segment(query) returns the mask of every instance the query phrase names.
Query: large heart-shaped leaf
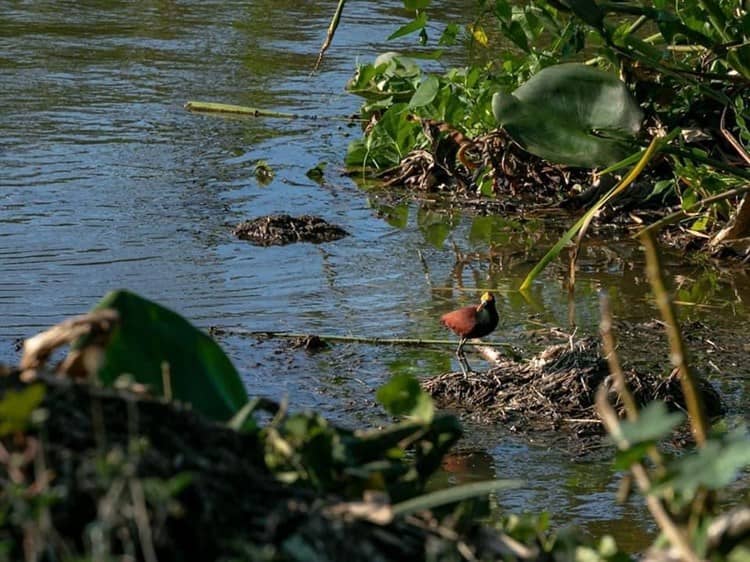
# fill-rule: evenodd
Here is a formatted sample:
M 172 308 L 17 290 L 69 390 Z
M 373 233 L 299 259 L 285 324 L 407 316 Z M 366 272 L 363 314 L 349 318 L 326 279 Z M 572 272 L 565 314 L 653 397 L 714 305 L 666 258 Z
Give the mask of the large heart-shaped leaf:
M 526 150 L 549 161 L 573 166 L 590 167 L 606 166 L 617 162 L 636 150 L 633 139 L 640 129 L 643 114 L 624 83 L 613 74 L 581 64 L 569 63 L 545 68 L 510 94 L 499 92 L 493 96 L 492 107 L 495 117 L 505 130 Z
M 98 374 L 100 381 L 109 386 L 122 374 L 129 374 L 158 394 L 164 394 L 165 376 L 169 377 L 172 398 L 191 404 L 194 408 L 210 418 L 220 421 L 228 421 L 247 401 L 247 394 L 236 370 L 219 346 L 209 337 L 176 313 L 128 291 L 121 290 L 108 293 L 94 308 L 111 308 L 118 311 L 121 319 L 105 348 L 105 357 Z

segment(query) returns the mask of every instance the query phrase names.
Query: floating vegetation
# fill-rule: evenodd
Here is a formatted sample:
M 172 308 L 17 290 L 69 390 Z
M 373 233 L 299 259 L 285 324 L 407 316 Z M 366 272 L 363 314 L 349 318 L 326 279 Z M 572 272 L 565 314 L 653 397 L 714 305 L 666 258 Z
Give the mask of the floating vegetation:
M 461 372 L 450 372 L 428 379 L 422 385 L 436 400 L 441 407 L 458 408 L 483 421 L 505 423 L 522 432 L 559 430 L 583 438 L 604 434 L 605 430 L 595 408 L 596 391 L 609 375 L 608 363 L 600 353 L 598 338 L 589 337 L 578 340 L 550 346 L 534 357 L 521 362 L 507 358 L 500 358 L 497 365 L 485 373 L 473 373 L 465 378 Z M 652 401 L 663 401 L 672 410 L 685 410 L 685 401 L 676 372 L 665 378 L 661 373 L 640 373 L 630 369 L 624 375 L 639 406 Z M 708 381 L 700 380 L 700 389 L 709 416 L 719 416 L 723 411 L 723 406 L 718 393 Z M 621 410 L 622 406 L 617 399 L 616 404 Z

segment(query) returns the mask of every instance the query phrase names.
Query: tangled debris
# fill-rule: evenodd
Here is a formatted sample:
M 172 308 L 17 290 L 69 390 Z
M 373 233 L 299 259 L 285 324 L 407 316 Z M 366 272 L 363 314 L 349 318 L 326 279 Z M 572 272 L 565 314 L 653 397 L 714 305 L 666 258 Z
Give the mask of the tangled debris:
M 591 337 L 568 343 L 552 345 L 533 358 L 521 362 L 501 357 L 498 365 L 485 373 L 475 373 L 466 378 L 459 372 L 446 373 L 427 380 L 422 385 L 436 400 L 440 406 L 460 409 L 483 421 L 511 424 L 513 429 L 527 431 L 563 430 L 573 436 L 585 438 L 603 434 L 604 430 L 594 405 L 596 389 L 609 375 L 607 363 L 600 353 L 598 339 Z M 680 382 L 675 372 L 666 378 L 659 374 L 643 374 L 630 369 L 625 375 L 636 402 L 640 405 L 656 400 L 664 401 L 670 409 L 685 410 L 685 402 Z M 723 414 L 723 405 L 718 393 L 709 382 L 701 379 L 700 388 L 708 416 L 714 417 Z M 617 397 L 613 396 L 611 401 L 622 411 L 622 405 Z
M 477 181 L 481 174 L 488 173 L 492 180 L 492 190 L 495 195 L 502 194 L 516 196 L 542 204 L 557 203 L 563 194 L 580 190 L 580 185 L 588 185 L 591 181 L 590 171 L 552 164 L 528 153 L 512 141 L 504 131 L 498 130 L 471 139 L 453 129 L 445 123 L 424 119 L 422 123 L 424 131 L 431 140 L 431 147 L 415 150 L 405 157 L 397 167 L 384 171 L 381 176 L 387 187 L 399 186 L 418 191 L 439 191 L 449 189 L 458 191 L 468 195 L 477 190 Z
M 294 217 L 284 214 L 259 217 L 253 220 L 244 222 L 235 227 L 233 234 L 239 238 L 260 246 L 283 245 L 296 242 L 322 243 L 337 240 L 348 235 L 347 231 L 338 226 L 329 223 L 319 217 L 308 215 Z
M 290 347 L 296 349 L 303 349 L 306 351 L 313 353 L 330 349 L 330 345 L 324 340 L 317 335 L 313 334 L 294 338 L 290 341 Z
M 516 208 L 512 211 L 556 208 L 573 211 L 588 207 L 607 193 L 618 181 L 613 175 L 600 176 L 588 169 L 555 164 L 527 152 L 510 138 L 504 130 L 498 129 L 471 139 L 447 123 L 428 119 L 418 119 L 430 143 L 428 147 L 413 150 L 402 159 L 399 165 L 381 172 L 380 176 L 386 188 L 401 187 L 416 193 L 449 193 L 464 206 L 471 208 L 479 201 L 485 204 L 501 202 L 506 213 L 508 204 Z M 663 214 L 665 206 L 678 204 L 676 197 L 666 198 L 650 197 L 655 179 L 649 178 L 633 183 L 610 201 L 603 211 L 602 221 L 609 223 L 615 218 L 625 217 L 629 211 Z M 477 197 L 491 194 L 495 198 Z M 656 170 L 656 176 L 663 172 Z

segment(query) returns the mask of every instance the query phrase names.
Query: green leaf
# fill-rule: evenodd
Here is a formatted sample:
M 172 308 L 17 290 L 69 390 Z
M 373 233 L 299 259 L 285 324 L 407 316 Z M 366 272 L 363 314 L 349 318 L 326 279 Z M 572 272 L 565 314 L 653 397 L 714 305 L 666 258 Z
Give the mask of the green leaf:
M 107 345 L 103 364 L 98 373 L 99 380 L 106 385 L 112 385 L 121 374 L 130 373 L 139 382 L 148 386 L 154 392 L 164 395 L 164 382 L 167 376 L 173 398 L 190 404 L 197 410 L 214 420 L 227 421 L 247 402 L 247 394 L 236 370 L 219 346 L 207 335 L 197 329 L 181 316 L 170 310 L 128 291 L 120 290 L 109 293 L 97 304 L 96 309 L 111 308 L 119 312 L 120 320 Z M 85 339 L 76 345 L 85 345 Z
M 409 103 L 409 108 L 415 108 L 427 105 L 434 100 L 440 87 L 439 79 L 435 76 L 428 76 L 419 86 L 415 92 Z
M 677 17 L 666 10 L 664 6 L 660 6 L 660 2 L 655 2 L 655 7 L 658 11 L 655 20 L 662 35 L 667 43 L 671 43 L 676 35 L 682 30 L 681 23 Z
M 0 402 L 0 436 L 4 436 L 13 433 L 25 431 L 31 423 L 32 415 L 41 403 L 45 394 L 45 387 L 41 384 L 35 384 L 17 391 L 13 390 L 8 390 L 3 398 Z
M 567 0 L 566 2 L 574 13 L 582 20 L 588 24 L 598 29 L 601 29 L 603 24 L 604 13 L 594 0 Z
M 255 165 L 254 173 L 257 180 L 261 185 L 268 185 L 273 179 L 275 175 L 273 170 L 266 160 L 258 160 Z
M 346 88 L 350 92 L 370 100 L 389 98 L 396 101 L 404 101 L 412 96 L 421 79 L 422 71 L 415 61 L 409 57 L 403 56 L 396 52 L 391 51 L 380 54 L 371 65 L 359 65 L 355 74 L 347 83 Z
M 741 471 L 750 465 L 750 436 L 744 431 L 736 431 L 729 434 L 722 439 L 710 439 L 704 446 L 690 455 L 676 459 L 671 467 L 671 471 L 677 475 L 673 478 L 664 483 L 674 489 L 679 490 L 687 496 L 692 496 L 698 488 L 703 487 L 710 489 L 720 489 L 732 483 Z
M 350 169 L 355 168 L 361 168 L 365 167 L 369 151 L 365 139 L 355 139 L 349 143 L 344 161 L 346 167 Z
M 193 473 L 187 472 L 181 472 L 168 479 L 157 478 L 153 477 L 149 478 L 145 478 L 142 480 L 147 499 L 152 503 L 157 504 L 162 504 L 179 495 L 185 489 L 192 484 L 195 478 Z
M 492 108 L 495 118 L 516 141 L 529 152 L 552 162 L 584 167 L 610 166 L 636 150 L 633 138 L 640 128 L 642 112 L 624 84 L 615 75 L 580 64 L 562 64 L 543 69 L 511 94 L 497 92 L 492 98 Z
M 650 403 L 642 409 L 637 420 L 622 422 L 620 437 L 628 441 L 631 446 L 638 444 L 658 441 L 670 435 L 673 429 L 684 420 L 684 415 L 679 412 L 669 412 L 666 405 L 660 401 Z
M 675 179 L 669 179 L 667 180 L 660 180 L 655 182 L 652 190 L 648 197 L 650 199 L 668 191 L 674 192 L 675 188 Z
M 502 22 L 506 22 L 510 20 L 512 16 L 512 9 L 509 3 L 505 0 L 496 0 L 494 4 L 494 13 L 497 18 Z
M 690 225 L 691 230 L 699 232 L 705 232 L 708 228 L 712 221 L 710 215 L 699 215 L 697 219 Z
M 619 450 L 616 454 L 614 466 L 614 470 L 627 470 L 634 464 L 642 461 L 650 449 L 654 444 L 650 442 L 633 445 L 624 450 Z
M 494 196 L 494 178 L 488 173 L 483 173 L 477 181 L 479 188 L 480 193 L 484 196 L 489 198 Z
M 383 115 L 364 140 L 353 141 L 350 145 L 347 153 L 346 162 L 347 167 L 368 167 L 383 168 L 397 165 L 403 157 L 415 146 L 418 136 L 421 132 L 421 126 L 417 121 L 406 120 L 405 115 L 409 109 L 407 104 L 394 104 Z
M 438 42 L 439 45 L 451 46 L 456 43 L 458 34 L 460 30 L 460 28 L 457 24 L 453 23 L 449 23 L 446 27 L 441 36 Z
M 310 179 L 320 184 L 323 183 L 324 175 L 324 171 L 327 165 L 327 162 L 322 161 L 317 164 L 306 172 L 306 176 Z
M 404 25 L 398 29 L 387 38 L 390 40 L 405 36 L 415 32 L 420 31 L 425 28 L 428 20 L 427 12 L 420 12 L 414 20 Z
M 416 378 L 406 374 L 393 376 L 388 382 L 379 388 L 376 394 L 376 399 L 386 410 L 390 414 L 394 416 L 408 416 L 427 423 L 431 421 L 434 415 L 434 408 L 431 397 L 422 389 Z
M 516 19 L 507 24 L 502 24 L 502 29 L 509 39 L 525 52 L 529 53 L 530 49 L 527 37 L 522 25 Z

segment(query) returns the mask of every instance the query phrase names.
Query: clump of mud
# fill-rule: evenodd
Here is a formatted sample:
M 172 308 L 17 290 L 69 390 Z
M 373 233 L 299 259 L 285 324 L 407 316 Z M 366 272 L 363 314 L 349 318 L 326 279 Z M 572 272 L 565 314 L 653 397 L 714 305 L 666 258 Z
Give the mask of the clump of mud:
M 241 223 L 234 229 L 233 234 L 239 238 L 260 246 L 279 245 L 300 242 L 322 243 L 337 240 L 348 235 L 348 232 L 338 226 L 330 224 L 321 218 L 309 215 L 294 217 L 285 214 L 265 216 Z
M 427 380 L 422 385 L 436 400 L 440 406 L 454 408 L 468 412 L 472 417 L 484 421 L 511 424 L 517 431 L 563 431 L 573 436 L 584 438 L 604 434 L 604 429 L 595 407 L 595 395 L 599 386 L 609 375 L 607 361 L 600 355 L 598 339 L 591 337 L 564 344 L 552 345 L 533 358 L 520 362 L 502 357 L 497 366 L 484 373 L 473 373 L 466 377 L 461 373 L 446 373 Z M 671 410 L 686 410 L 685 401 L 679 379 L 675 373 L 667 377 L 657 374 L 642 374 L 630 369 L 625 374 L 630 389 L 639 405 L 658 400 L 665 402 Z M 724 410 L 720 396 L 709 382 L 700 380 L 700 390 L 709 417 L 720 416 Z M 611 400 L 619 411 L 623 406 L 614 395 Z

